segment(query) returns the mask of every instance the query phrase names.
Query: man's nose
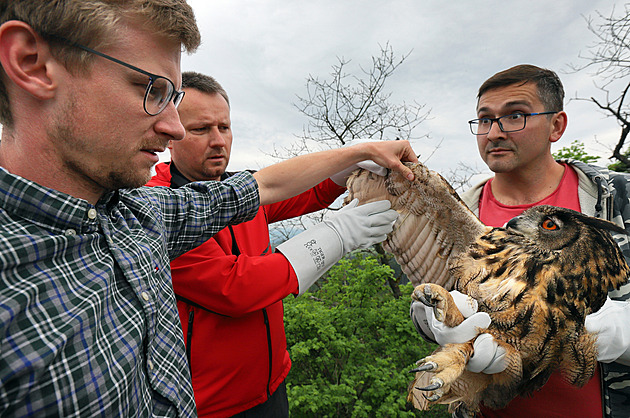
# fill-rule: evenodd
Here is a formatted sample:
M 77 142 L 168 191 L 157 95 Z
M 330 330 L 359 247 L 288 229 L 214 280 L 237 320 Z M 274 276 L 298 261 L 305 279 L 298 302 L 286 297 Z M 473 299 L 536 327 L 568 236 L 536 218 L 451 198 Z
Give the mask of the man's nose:
M 184 138 L 186 134 L 185 129 L 180 120 L 177 110 L 173 104 L 169 103 L 160 114 L 151 117 L 158 118 L 155 123 L 155 130 L 158 132 L 169 136 L 170 140 L 180 140 Z
M 222 147 L 226 145 L 226 141 L 224 137 L 221 133 L 218 127 L 212 127 L 212 128 L 209 133 L 210 138 L 209 139 L 209 147 Z
M 498 120 L 495 121 L 494 120 L 487 135 L 488 140 L 492 141 L 495 138 L 504 138 L 505 134 L 501 128 Z

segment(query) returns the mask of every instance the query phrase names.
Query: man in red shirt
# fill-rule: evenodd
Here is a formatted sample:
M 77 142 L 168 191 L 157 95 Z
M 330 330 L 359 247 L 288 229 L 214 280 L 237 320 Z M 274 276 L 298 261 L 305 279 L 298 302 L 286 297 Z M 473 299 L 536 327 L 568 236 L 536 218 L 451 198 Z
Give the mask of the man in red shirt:
M 560 139 L 567 125 L 567 115 L 563 110 L 564 90 L 555 72 L 530 65 L 520 65 L 496 74 L 482 84 L 478 92 L 477 118 L 469 122 L 483 160 L 494 173 L 494 177 L 464 193 L 462 198 L 487 226 L 501 226 L 530 207 L 544 204 L 558 206 L 605 218 L 629 229 L 628 177 L 577 161 L 556 161 L 551 154 L 551 144 Z M 481 417 L 627 417 L 630 398 L 630 307 L 630 285 L 626 284 L 620 290 L 608 293 L 610 298 L 600 311 L 586 317 L 586 330 L 598 336 L 597 344 L 599 365 L 593 378 L 581 389 L 565 383 L 559 373 L 553 374 L 545 386 L 530 397 L 516 397 L 503 410 L 497 411 L 482 407 Z M 412 303 L 411 316 L 421 334 L 442 344 L 465 341 L 475 327 L 486 327 L 490 320 L 486 313 L 467 312 L 468 320 L 456 328 L 447 328 L 435 320 L 430 309 L 419 303 Z M 475 351 L 467 366 L 473 372 L 495 373 L 504 371 L 503 352 L 487 333 L 475 339 Z M 619 236 L 617 240 L 628 261 L 630 254 L 627 237 Z
M 319 273 L 312 271 L 297 252 L 305 246 L 311 253 L 319 251 L 311 246 L 311 238 L 318 238 L 320 223 L 277 247 L 282 252 L 274 252 L 270 246 L 268 224 L 323 209 L 332 203 L 345 189 L 345 179 L 350 171 L 346 170 L 298 196 L 275 204 L 262 206 L 254 220 L 224 229 L 204 244 L 172 261 L 173 286 L 176 294 L 199 416 L 279 417 L 288 416 L 288 400 L 284 382 L 291 365 L 284 332 L 282 299 L 289 295 L 302 293 L 336 260 L 325 253 L 312 255 L 321 264 Z M 229 100 L 225 91 L 212 77 L 184 71 L 182 87 L 187 96 L 178 109 L 181 121 L 186 131 L 185 139 L 170 144 L 171 162 L 156 165 L 156 174 L 147 185 L 180 187 L 197 180 L 221 180 L 231 176 L 226 171 L 231 151 L 232 139 Z M 351 219 L 338 222 L 347 227 L 347 237 L 356 233 Z M 371 170 L 384 173 L 384 169 L 373 164 Z

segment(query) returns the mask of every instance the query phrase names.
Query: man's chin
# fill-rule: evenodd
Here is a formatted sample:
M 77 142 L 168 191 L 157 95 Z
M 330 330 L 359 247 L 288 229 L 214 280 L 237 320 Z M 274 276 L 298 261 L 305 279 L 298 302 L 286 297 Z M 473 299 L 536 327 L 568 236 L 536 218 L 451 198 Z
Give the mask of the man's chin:
M 124 189 L 131 189 L 140 187 L 146 184 L 151 178 L 151 173 L 150 169 L 148 170 L 138 170 L 134 172 L 111 172 L 109 176 L 110 190 Z
M 226 167 L 222 165 L 221 167 L 213 167 L 206 169 L 204 173 L 204 177 L 209 180 L 220 180 L 222 176 L 226 171 Z
M 514 161 L 508 158 L 491 156 L 485 159 L 486 164 L 490 170 L 496 173 L 502 173 L 512 171 L 514 168 Z

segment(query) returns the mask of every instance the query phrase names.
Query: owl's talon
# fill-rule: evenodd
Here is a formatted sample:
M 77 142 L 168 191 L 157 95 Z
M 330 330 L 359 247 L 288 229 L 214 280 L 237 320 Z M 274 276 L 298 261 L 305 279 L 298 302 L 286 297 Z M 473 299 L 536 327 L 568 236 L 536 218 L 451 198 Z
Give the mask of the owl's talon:
M 427 306 L 432 307 L 434 306 L 434 303 L 430 300 L 432 299 L 427 299 L 424 294 L 420 293 L 416 293 L 416 295 L 415 295 L 420 302 Z
M 444 310 L 442 309 L 434 308 L 434 311 L 435 317 L 438 321 L 443 322 L 444 318 Z
M 437 364 L 434 362 L 428 362 L 414 369 L 409 371 L 409 373 L 412 373 L 424 371 L 429 371 L 434 370 L 437 368 Z
M 432 379 L 433 383 L 423 388 L 417 388 L 418 390 L 427 391 L 432 391 L 436 390 L 440 388 L 444 385 L 444 383 L 441 379 L 437 378 L 433 378 L 435 379 Z
M 423 393 L 423 397 L 429 401 L 434 402 L 440 399 L 442 397 L 436 394 L 430 395 L 432 396 L 427 396 L 427 395 Z M 415 389 L 420 389 L 421 391 L 421 388 L 417 388 Z
M 442 386 L 438 383 L 434 383 L 425 387 L 420 387 L 416 388 L 419 390 L 426 391 L 433 391 L 438 389 Z

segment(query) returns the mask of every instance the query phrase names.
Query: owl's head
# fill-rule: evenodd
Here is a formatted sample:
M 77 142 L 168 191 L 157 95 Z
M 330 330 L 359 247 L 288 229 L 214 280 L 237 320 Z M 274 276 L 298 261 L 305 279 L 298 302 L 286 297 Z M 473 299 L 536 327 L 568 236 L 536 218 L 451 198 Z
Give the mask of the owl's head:
M 572 313 L 577 309 L 575 301 L 584 300 L 584 315 L 597 311 L 605 302 L 607 293 L 610 289 L 618 289 L 630 275 L 630 270 L 619 247 L 609 232 L 627 233 L 624 229 L 609 221 L 587 216 L 576 211 L 550 206 L 538 206 L 527 210 L 506 224 L 506 229 L 512 237 L 530 250 L 535 250 L 548 255 L 541 261 L 545 268 L 535 262 L 529 264 L 528 277 L 537 272 L 544 272 L 536 278 L 546 286 L 547 295 L 562 295 L 563 300 L 574 300 Z M 526 242 L 519 241 L 523 238 Z
M 575 248 L 576 244 L 581 241 L 589 240 L 588 245 L 596 245 L 604 240 L 608 243 L 611 239 L 606 231 L 612 231 L 626 234 L 624 229 L 611 222 L 598 218 L 591 217 L 572 210 L 546 205 L 533 207 L 527 210 L 520 215 L 510 220 L 505 226 L 508 231 L 524 236 L 533 242 L 542 249 L 553 251 L 561 250 L 565 248 Z

